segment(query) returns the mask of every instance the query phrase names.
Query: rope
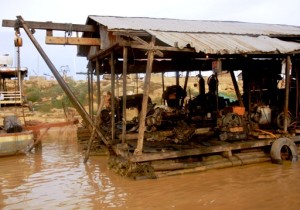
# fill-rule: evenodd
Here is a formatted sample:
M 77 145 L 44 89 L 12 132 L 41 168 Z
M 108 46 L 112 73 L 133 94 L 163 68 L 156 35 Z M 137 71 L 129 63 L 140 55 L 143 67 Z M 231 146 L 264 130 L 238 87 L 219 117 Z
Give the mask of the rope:
M 66 23 L 66 29 L 65 36 L 67 34 L 70 38 L 72 35 L 72 27 L 73 29 L 72 23 L 68 23 L 67 25 Z

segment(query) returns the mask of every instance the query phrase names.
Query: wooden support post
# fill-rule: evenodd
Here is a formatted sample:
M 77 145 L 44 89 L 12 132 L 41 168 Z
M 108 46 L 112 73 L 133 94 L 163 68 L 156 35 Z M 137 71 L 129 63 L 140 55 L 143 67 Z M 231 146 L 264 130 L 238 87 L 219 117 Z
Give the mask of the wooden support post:
M 186 73 L 184 84 L 184 88 L 183 86 L 184 91 L 186 91 L 188 82 L 189 74 L 189 70 L 187 70 Z M 181 107 L 183 107 L 185 102 L 184 97 L 182 101 L 181 99 L 180 106 Z
M 136 94 L 138 94 L 139 90 L 139 76 L 137 72 L 136 74 Z
M 91 108 L 91 77 L 90 79 L 91 69 L 90 71 L 91 67 L 91 62 L 89 62 L 88 65 L 87 75 L 88 79 L 88 105 L 89 111 L 88 109 L 90 116 L 92 115 Z
M 97 104 L 99 108 L 101 101 L 100 99 L 101 97 L 101 93 L 100 78 L 100 68 L 99 59 L 96 59 L 96 69 L 97 85 Z
M 179 76 L 179 71 L 176 71 L 176 85 L 179 86 L 180 85 L 179 80 L 180 74 Z
M 53 30 L 46 30 L 46 37 L 52 37 L 53 35 Z
M 91 90 L 91 99 L 90 97 L 91 103 L 91 111 L 90 115 L 91 115 L 93 120 L 94 116 L 94 87 L 93 85 L 94 81 L 94 77 L 92 65 L 89 66 L 91 66 L 90 70 L 91 82 L 90 92 Z
M 38 133 L 36 134 L 36 138 L 34 142 L 28 150 L 28 152 L 32 152 L 31 151 L 34 147 L 38 148 L 36 146 L 41 143 L 42 139 L 46 134 L 50 128 L 51 127 L 47 127 L 43 133 L 41 134 L 40 135 L 40 130 L 34 132 Z
M 110 64 L 111 70 L 111 103 L 112 105 L 111 110 L 111 114 L 112 130 L 112 135 L 111 137 L 113 142 L 115 138 L 115 71 L 114 56 L 114 52 L 111 52 Z
M 145 129 L 145 117 L 146 119 L 148 101 L 150 85 L 151 75 L 153 64 L 154 57 L 155 51 L 152 49 L 148 51 L 147 65 L 146 70 L 146 75 L 144 81 L 144 91 L 142 105 L 142 109 L 140 114 L 139 129 L 138 141 L 137 146 L 134 152 L 135 155 L 141 155 L 143 150 L 144 133 Z M 155 38 L 156 37 L 152 36 L 152 40 L 150 44 L 152 47 L 153 49 L 155 42 Z
M 189 75 L 189 69 L 188 71 L 187 69 L 186 74 L 184 85 L 184 88 L 183 88 L 186 92 L 187 86 Z
M 162 77 L 162 92 L 163 94 L 165 90 L 164 77 L 164 72 L 161 73 Z M 165 101 L 163 98 L 163 105 L 165 105 Z
M 291 57 L 289 56 L 288 55 L 286 60 L 285 77 L 285 93 L 284 108 L 283 113 L 284 113 L 283 130 L 285 132 L 287 132 L 287 122 L 289 107 L 289 100 L 290 82 L 290 77 L 291 61 Z
M 295 69 L 296 75 L 296 105 L 295 110 L 296 114 L 295 118 L 296 116 L 296 127 L 298 126 L 299 110 L 299 78 L 300 80 L 299 75 L 299 64 L 293 69 Z
M 244 105 L 241 94 L 240 93 L 238 85 L 234 74 L 233 70 L 228 71 L 230 72 L 231 78 L 234 86 L 235 92 L 239 102 L 239 106 L 244 107 Z
M 126 138 L 125 140 L 126 134 L 126 102 L 127 88 L 126 90 L 127 77 L 128 59 L 128 49 L 127 47 L 123 47 L 123 98 L 122 121 L 122 142 L 124 145 Z
M 92 131 L 92 133 L 88 142 L 88 145 L 87 150 L 85 154 L 84 163 L 86 163 L 88 161 L 89 157 L 90 150 L 94 139 L 96 134 L 97 134 L 96 131 L 96 127 L 94 127 Z M 96 114 L 95 122 L 96 126 L 98 125 L 100 121 L 100 117 L 101 111 L 103 107 L 104 103 L 104 99 L 103 98 L 99 100 L 102 102 L 100 103 Z

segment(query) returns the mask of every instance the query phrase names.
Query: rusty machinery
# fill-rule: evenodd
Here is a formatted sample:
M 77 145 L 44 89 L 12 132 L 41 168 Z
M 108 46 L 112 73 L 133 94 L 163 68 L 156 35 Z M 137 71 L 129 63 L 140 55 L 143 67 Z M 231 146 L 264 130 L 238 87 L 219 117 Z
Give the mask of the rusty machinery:
M 203 76 L 198 75 L 199 94 L 195 97 L 185 101 L 187 93 L 180 85 L 168 86 L 161 96 L 166 103 L 166 106 L 156 106 L 149 97 L 148 101 L 148 108 L 145 122 L 146 128 L 146 132 L 171 131 L 173 138 L 167 138 L 179 142 L 184 142 L 190 140 L 199 128 L 209 128 L 217 134 L 220 140 L 225 141 L 246 139 L 249 132 L 254 126 L 255 128 L 268 126 L 280 128 L 279 121 L 277 116 L 282 116 L 282 107 L 278 104 L 282 100 L 283 90 L 277 89 L 278 79 L 278 73 L 266 80 L 266 75 L 261 75 L 263 83 L 260 87 L 256 80 L 256 86 L 248 92 L 244 90 L 244 100 L 248 97 L 247 93 L 251 95 L 251 109 L 247 110 L 243 107 L 234 102 L 230 102 L 229 99 L 219 96 L 218 91 L 218 79 L 216 74 L 212 74 L 207 80 L 208 86 L 208 90 L 206 93 Z M 126 122 L 126 126 L 128 132 L 134 132 L 138 130 L 139 115 L 143 94 L 128 95 L 126 105 L 128 109 L 137 109 L 137 115 Z M 117 129 L 121 131 L 122 123 L 122 109 L 120 105 L 122 102 L 122 96 L 117 101 L 116 108 Z M 110 126 L 110 113 L 109 109 L 103 109 L 101 115 L 102 127 L 109 130 Z M 248 85 L 252 85 L 253 80 L 257 79 L 255 76 L 247 81 Z M 257 87 L 263 88 L 259 92 Z M 269 89 L 264 88 L 268 85 Z

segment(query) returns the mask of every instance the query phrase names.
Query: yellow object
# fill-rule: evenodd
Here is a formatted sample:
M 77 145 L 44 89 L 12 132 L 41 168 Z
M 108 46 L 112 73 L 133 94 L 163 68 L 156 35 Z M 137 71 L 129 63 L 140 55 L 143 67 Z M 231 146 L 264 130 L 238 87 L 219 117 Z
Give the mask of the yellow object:
M 17 37 L 14 39 L 14 43 L 16 47 L 21 47 L 22 45 L 22 38 L 21 37 Z

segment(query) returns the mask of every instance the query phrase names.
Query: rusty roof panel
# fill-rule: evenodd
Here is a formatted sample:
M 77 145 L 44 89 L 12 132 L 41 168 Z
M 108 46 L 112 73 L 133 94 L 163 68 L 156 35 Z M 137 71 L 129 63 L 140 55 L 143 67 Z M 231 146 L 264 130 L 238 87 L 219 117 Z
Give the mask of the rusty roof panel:
M 187 20 L 166 19 L 152 18 L 122 17 L 104 16 L 89 16 L 87 20 L 93 20 L 102 25 L 106 26 L 109 31 L 141 31 L 146 32 L 150 35 L 154 35 L 157 39 L 173 47 L 177 47 L 180 49 L 188 47 L 194 48 L 196 52 L 202 52 L 208 54 L 232 54 L 255 53 L 259 54 L 266 53 L 272 53 L 274 54 L 300 52 L 300 43 L 289 41 L 285 41 L 271 37 L 292 36 L 300 37 L 300 27 L 296 26 L 269 24 L 217 21 Z
M 162 31 L 181 32 L 204 33 L 216 33 L 239 34 L 269 35 L 300 35 L 300 27 L 296 26 L 273 24 L 250 23 L 230 21 L 216 21 L 194 20 L 187 20 L 171 19 L 157 18 L 135 17 L 128 17 L 106 16 L 96 16 L 92 15 L 88 17 L 99 23 L 108 27 L 108 30 L 149 30 Z
M 295 51 L 300 50 L 300 43 L 283 41 L 276 38 L 271 38 L 267 36 L 257 36 L 259 37 L 244 35 L 213 34 L 184 33 L 174 32 L 165 32 L 149 30 L 147 32 L 153 35 L 158 39 L 171 46 L 180 48 L 181 49 L 188 46 L 194 48 L 196 52 L 201 52 L 209 54 L 230 54 L 253 53 L 287 53 Z

